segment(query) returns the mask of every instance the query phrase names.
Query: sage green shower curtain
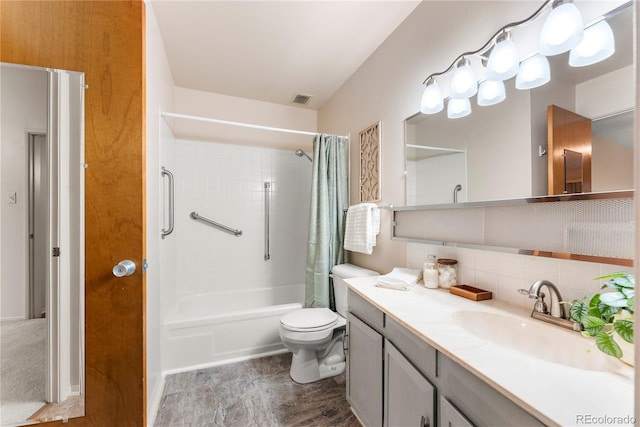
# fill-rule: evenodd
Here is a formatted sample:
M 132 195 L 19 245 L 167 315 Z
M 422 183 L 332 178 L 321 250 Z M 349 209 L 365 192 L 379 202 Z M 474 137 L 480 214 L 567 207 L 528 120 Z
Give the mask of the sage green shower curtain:
M 349 205 L 348 188 L 348 164 L 349 142 L 348 138 L 339 136 L 322 134 L 314 138 L 313 155 L 313 169 L 306 269 L 305 307 L 333 307 L 333 298 L 329 283 L 329 274 L 334 265 L 343 263 L 345 259 L 345 252 L 343 248 L 345 212 Z

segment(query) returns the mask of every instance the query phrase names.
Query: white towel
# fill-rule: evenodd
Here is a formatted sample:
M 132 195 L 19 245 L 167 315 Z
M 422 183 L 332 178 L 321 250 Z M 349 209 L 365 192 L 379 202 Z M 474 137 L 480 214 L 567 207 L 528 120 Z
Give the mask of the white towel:
M 373 248 L 376 244 L 376 237 L 379 232 L 380 226 L 380 217 L 378 205 L 371 203 L 363 203 L 356 205 L 350 206 L 347 212 L 344 245 L 344 249 L 351 251 L 368 254 L 372 254 Z
M 380 276 L 376 285 L 376 286 L 381 287 L 399 290 L 410 290 L 418 281 L 422 276 L 422 271 L 413 269 L 403 268 L 395 268 L 386 275 Z

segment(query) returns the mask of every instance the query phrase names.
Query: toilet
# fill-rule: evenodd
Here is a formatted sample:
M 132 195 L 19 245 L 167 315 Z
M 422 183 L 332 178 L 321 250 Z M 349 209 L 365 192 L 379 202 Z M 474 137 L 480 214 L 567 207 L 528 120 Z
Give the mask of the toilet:
M 290 376 L 295 382 L 303 384 L 342 374 L 345 370 L 346 364 L 343 343 L 345 331 L 347 311 L 347 286 L 344 279 L 379 275 L 378 272 L 361 268 L 351 264 L 341 264 L 333 267 L 332 272 L 335 301 L 337 313 L 327 308 L 305 308 L 288 313 L 281 318 L 279 330 L 282 343 L 293 354 L 290 372 Z

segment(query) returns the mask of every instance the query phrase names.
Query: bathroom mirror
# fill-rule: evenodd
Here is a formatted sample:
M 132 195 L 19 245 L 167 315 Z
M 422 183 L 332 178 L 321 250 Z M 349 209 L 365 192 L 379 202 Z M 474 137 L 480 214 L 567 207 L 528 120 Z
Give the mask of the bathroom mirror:
M 84 415 L 84 95 L 84 73 L 49 69 L 0 62 L 1 195 L 0 220 L 1 257 L 0 320 L 0 425 L 28 424 Z
M 506 100 L 493 106 L 478 107 L 475 97 L 471 99 L 472 114 L 458 119 L 448 119 L 445 111 L 431 115 L 418 113 L 405 120 L 406 206 L 414 206 L 463 202 L 478 202 L 546 196 L 551 194 L 596 193 L 631 189 L 633 185 L 633 111 L 635 107 L 633 63 L 633 9 L 629 2 L 606 16 L 615 34 L 616 52 L 606 60 L 590 66 L 577 68 L 568 66 L 568 53 L 550 57 L 551 81 L 543 86 L 529 90 L 515 89 L 515 78 L 506 81 Z M 549 117 L 548 108 L 552 104 L 584 118 L 591 123 L 591 147 L 578 150 L 560 140 L 548 142 Z M 566 183 L 555 167 L 565 167 L 565 150 L 582 152 L 582 163 L 590 162 L 589 169 L 569 171 L 590 176 L 590 182 L 577 182 L 575 176 Z M 553 166 L 548 167 L 550 156 Z

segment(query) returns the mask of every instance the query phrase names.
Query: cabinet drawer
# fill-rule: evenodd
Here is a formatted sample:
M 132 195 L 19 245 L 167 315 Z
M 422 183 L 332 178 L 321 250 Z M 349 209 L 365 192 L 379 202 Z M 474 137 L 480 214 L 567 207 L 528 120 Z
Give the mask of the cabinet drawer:
M 481 427 L 508 426 L 517 426 L 521 427 L 534 426 L 540 427 L 544 425 L 530 414 L 476 376 L 445 356 L 440 353 L 439 358 L 439 387 L 440 395 L 444 396 L 476 426 Z
M 433 381 L 437 376 L 437 350 L 393 319 L 387 316 L 385 327 L 385 337 L 397 348 L 403 353 L 406 358 L 418 368 L 425 376 Z
M 363 321 L 379 333 L 383 333 L 385 325 L 384 313 L 353 291 L 349 289 L 348 294 L 348 302 L 349 312 L 353 314 Z

